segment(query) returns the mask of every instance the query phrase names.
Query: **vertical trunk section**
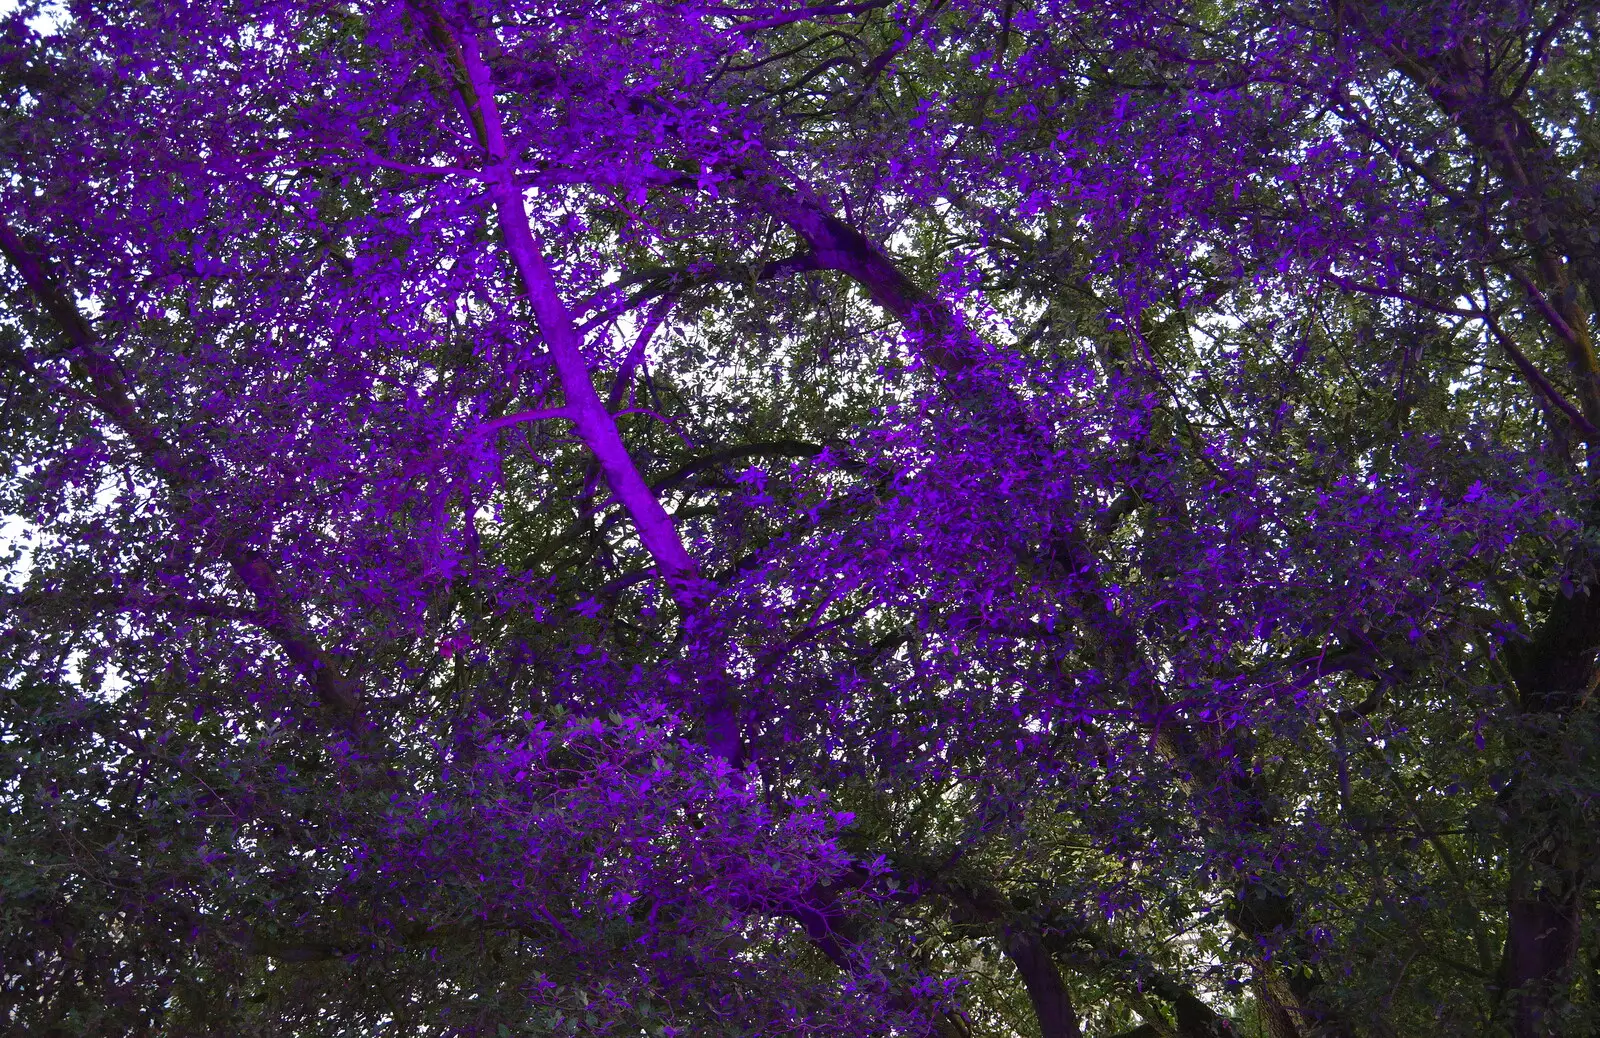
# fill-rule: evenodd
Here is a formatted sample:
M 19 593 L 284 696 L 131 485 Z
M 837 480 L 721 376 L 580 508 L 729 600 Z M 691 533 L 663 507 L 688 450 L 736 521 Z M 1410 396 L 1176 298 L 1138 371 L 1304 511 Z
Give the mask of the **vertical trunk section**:
M 1551 1038 L 1558 1034 L 1556 1013 L 1566 996 L 1580 944 L 1582 877 L 1577 870 L 1552 860 L 1569 842 L 1545 825 L 1545 835 L 1533 857 L 1513 870 L 1508 901 L 1508 932 L 1501 967 L 1501 981 L 1505 987 L 1509 1020 L 1515 1038 Z M 1520 826 L 1522 833 L 1533 835 L 1539 830 Z
M 1595 676 L 1595 657 L 1600 648 L 1600 588 L 1592 585 L 1557 601 L 1532 641 L 1507 647 L 1507 659 L 1516 689 L 1521 724 L 1514 738 L 1524 763 L 1510 790 L 1510 818 L 1506 827 L 1507 853 L 1512 865 L 1507 892 L 1507 932 L 1498 979 L 1505 1018 L 1516 1038 L 1549 1038 L 1558 1034 L 1559 1014 L 1570 993 L 1580 947 L 1583 899 L 1595 867 L 1593 842 L 1582 823 L 1582 807 L 1562 794 L 1561 772 L 1571 768 L 1572 741 L 1582 736 L 1572 730 Z
M 1083 1038 L 1070 994 L 1053 959 L 1036 933 L 1007 926 L 1002 933 L 1004 950 L 1021 975 L 1040 1028 L 1042 1038 Z

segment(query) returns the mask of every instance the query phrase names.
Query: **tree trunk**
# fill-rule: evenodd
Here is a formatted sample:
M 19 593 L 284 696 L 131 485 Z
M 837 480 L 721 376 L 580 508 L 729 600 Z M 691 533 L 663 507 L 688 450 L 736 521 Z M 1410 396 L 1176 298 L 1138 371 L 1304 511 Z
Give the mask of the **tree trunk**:
M 1501 1010 L 1515 1038 L 1551 1038 L 1559 1034 L 1559 1012 L 1569 993 L 1581 944 L 1582 906 L 1587 878 L 1580 837 L 1572 831 L 1571 815 L 1554 796 L 1541 796 L 1514 809 L 1508 831 L 1508 855 L 1513 863 L 1507 894 L 1507 932 L 1498 979 L 1502 994 Z
M 1007 926 L 1003 933 L 1004 947 L 1007 955 L 1017 967 L 1035 1011 L 1042 1038 L 1080 1038 L 1082 1034 L 1071 998 L 1054 960 L 1036 933 Z
M 1543 869 L 1519 867 L 1513 876 L 1508 908 L 1509 925 L 1501 969 L 1511 1027 L 1516 1038 L 1548 1038 L 1558 1034 L 1556 1015 L 1571 977 L 1580 942 L 1582 882 L 1575 870 L 1560 870 L 1554 880 L 1535 877 Z
M 1498 981 L 1503 998 L 1502 1007 L 1515 1038 L 1546 1038 L 1557 1034 L 1557 1015 L 1574 977 L 1580 945 L 1583 898 L 1593 867 L 1594 845 L 1583 824 L 1581 805 L 1573 804 L 1561 774 L 1572 767 L 1574 724 L 1584 724 L 1583 710 L 1588 690 L 1596 679 L 1595 657 L 1600 645 L 1600 587 L 1591 586 L 1558 600 L 1531 642 L 1506 647 L 1519 713 L 1518 749 L 1523 769 L 1513 783 L 1506 849 L 1513 868 L 1507 891 L 1507 932 Z

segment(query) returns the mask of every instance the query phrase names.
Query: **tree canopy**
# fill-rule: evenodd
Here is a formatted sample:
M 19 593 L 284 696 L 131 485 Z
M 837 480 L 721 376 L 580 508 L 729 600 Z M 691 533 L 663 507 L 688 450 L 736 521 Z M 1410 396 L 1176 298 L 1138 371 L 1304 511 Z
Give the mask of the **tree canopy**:
M 1174 1038 L 1594 1034 L 1600 1027 L 1600 114 L 1597 4 L 1480 0 L 876 0 L 747 4 L 694 0 L 71 0 L 0 15 L 0 611 L 0 1022 L 28 1035 L 886 1035 Z

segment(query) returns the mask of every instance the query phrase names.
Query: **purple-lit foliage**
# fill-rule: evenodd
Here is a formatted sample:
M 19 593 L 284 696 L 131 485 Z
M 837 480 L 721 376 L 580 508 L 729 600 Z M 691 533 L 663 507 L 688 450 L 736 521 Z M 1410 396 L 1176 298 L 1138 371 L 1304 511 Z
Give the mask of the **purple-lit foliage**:
M 1593 6 L 1084 2 L 504 3 L 95 3 L 15 10 L 0 30 L 4 550 L 2 1000 L 17 1033 L 1348 1036 L 1588 1033 L 1600 1004 L 1594 875 L 1600 622 L 1592 461 L 1600 447 L 1600 167 Z

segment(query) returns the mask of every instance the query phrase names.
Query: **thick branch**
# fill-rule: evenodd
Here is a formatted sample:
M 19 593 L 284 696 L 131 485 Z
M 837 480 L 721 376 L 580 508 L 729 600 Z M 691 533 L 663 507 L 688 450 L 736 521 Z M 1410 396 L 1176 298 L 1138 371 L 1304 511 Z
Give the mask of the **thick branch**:
M 1075 1010 L 1058 968 L 1037 933 L 1029 929 L 1007 926 L 1002 933 L 1004 951 L 1021 974 L 1043 1038 L 1081 1038 L 1081 1032 Z
M 627 450 L 615 422 L 591 381 L 580 335 L 560 295 L 541 248 L 530 229 L 521 190 L 517 187 L 492 89 L 475 37 L 468 35 L 458 39 L 450 37 L 463 74 L 463 91 L 489 162 L 490 193 L 499 219 L 504 245 L 513 262 L 565 394 L 567 415 L 596 459 L 609 486 L 629 514 L 637 532 L 676 601 L 689 613 L 697 611 L 706 596 L 705 584 L 664 508 L 650 489 Z
M 511 257 L 541 336 L 545 340 L 566 398 L 564 411 L 595 458 L 615 498 L 621 503 L 684 618 L 686 628 L 693 628 L 711 589 L 681 539 L 671 519 L 630 456 L 614 420 L 592 383 L 583 351 L 583 341 L 559 292 L 542 250 L 531 229 L 504 136 L 487 69 L 483 63 L 476 37 L 468 33 L 458 38 L 437 14 L 434 25 L 437 41 L 445 47 L 459 72 L 458 86 L 487 159 L 490 189 L 505 247 Z M 708 749 L 735 764 L 743 757 L 738 719 L 725 682 L 706 678 L 700 692 L 707 730 Z
M 1069 992 L 1038 928 L 1006 920 L 1009 906 L 998 890 L 959 884 L 946 887 L 943 892 L 956 904 L 954 914 L 958 922 L 975 922 L 996 930 L 1002 950 L 1021 976 L 1043 1038 L 1081 1038 L 1080 1026 Z

